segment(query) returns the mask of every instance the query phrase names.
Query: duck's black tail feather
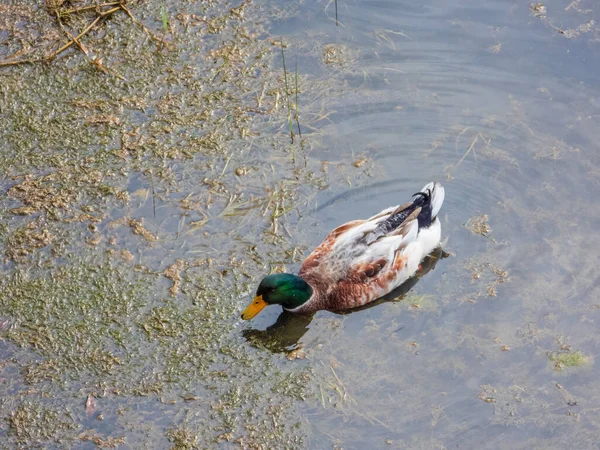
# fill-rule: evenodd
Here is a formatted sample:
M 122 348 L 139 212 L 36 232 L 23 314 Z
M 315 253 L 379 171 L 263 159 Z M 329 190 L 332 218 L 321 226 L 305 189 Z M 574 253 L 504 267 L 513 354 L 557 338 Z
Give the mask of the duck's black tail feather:
M 414 195 L 413 205 L 416 207 L 422 207 L 418 217 L 419 228 L 428 228 L 436 218 L 442 206 L 445 196 L 445 191 L 440 182 L 430 182 L 420 191 Z
M 438 182 L 430 182 L 420 191 L 414 194 L 412 203 L 400 208 L 392 214 L 383 222 L 378 225 L 385 234 L 389 233 L 401 226 L 406 219 L 418 208 L 421 208 L 418 217 L 418 223 L 419 229 L 429 227 L 438 215 L 444 200 L 445 194 L 443 186 Z

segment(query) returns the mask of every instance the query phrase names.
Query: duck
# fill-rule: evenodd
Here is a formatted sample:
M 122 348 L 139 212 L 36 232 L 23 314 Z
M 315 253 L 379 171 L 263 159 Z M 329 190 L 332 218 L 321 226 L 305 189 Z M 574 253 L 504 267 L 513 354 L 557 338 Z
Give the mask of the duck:
M 307 315 L 320 310 L 343 311 L 362 307 L 384 296 L 414 276 L 420 268 L 420 262 L 441 244 L 441 224 L 438 216 L 445 197 L 445 191 L 440 182 L 430 182 L 412 196 L 412 201 L 402 205 L 390 207 L 367 219 L 351 221 L 335 228 L 313 252 L 304 261 L 297 275 L 289 273 L 276 273 L 266 276 L 260 283 L 252 301 L 241 314 L 242 320 L 251 320 L 268 305 L 281 305 L 286 312 Z

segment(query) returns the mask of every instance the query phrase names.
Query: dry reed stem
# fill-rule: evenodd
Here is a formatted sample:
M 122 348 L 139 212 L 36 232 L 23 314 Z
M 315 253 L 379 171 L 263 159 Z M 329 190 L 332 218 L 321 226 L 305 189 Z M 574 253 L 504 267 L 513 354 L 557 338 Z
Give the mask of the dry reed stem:
M 78 36 L 74 38 L 69 42 L 54 52 L 54 53 L 45 59 L 50 62 L 53 59 L 61 53 L 70 47 L 86 34 L 101 20 L 107 17 L 113 13 L 123 8 L 120 6 L 116 6 L 118 7 L 113 8 L 98 15 L 95 20 L 90 23 Z

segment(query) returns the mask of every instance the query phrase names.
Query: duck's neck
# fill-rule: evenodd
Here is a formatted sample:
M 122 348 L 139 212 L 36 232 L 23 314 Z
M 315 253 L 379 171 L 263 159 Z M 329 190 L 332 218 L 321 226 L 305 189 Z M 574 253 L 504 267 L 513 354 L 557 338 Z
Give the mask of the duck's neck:
M 313 299 L 315 292 L 310 284 L 298 275 L 284 274 L 289 278 L 286 280 L 287 290 L 285 297 L 285 301 L 281 302 L 282 306 L 287 310 L 292 312 L 297 311 L 306 305 Z

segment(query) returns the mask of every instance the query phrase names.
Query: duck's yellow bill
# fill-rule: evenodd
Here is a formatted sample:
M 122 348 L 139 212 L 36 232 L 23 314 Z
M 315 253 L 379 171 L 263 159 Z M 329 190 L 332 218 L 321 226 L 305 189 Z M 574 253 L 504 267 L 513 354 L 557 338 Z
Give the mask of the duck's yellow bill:
M 241 316 L 243 320 L 249 320 L 256 316 L 262 309 L 268 305 L 263 299 L 262 296 L 256 296 L 252 302 L 243 312 Z

